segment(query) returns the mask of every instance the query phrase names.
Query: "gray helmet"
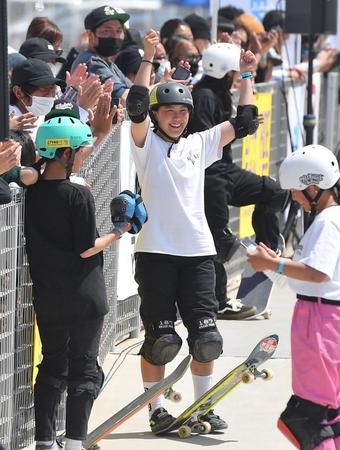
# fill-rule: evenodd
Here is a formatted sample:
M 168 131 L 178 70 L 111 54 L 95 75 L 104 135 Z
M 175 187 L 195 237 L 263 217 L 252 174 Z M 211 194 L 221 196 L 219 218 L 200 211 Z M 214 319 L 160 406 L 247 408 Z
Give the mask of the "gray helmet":
M 175 104 L 186 105 L 190 111 L 194 108 L 192 96 L 190 92 L 186 86 L 180 83 L 174 82 L 165 82 L 154 87 L 150 94 L 150 99 L 149 108 L 152 110 L 157 110 L 159 106 Z

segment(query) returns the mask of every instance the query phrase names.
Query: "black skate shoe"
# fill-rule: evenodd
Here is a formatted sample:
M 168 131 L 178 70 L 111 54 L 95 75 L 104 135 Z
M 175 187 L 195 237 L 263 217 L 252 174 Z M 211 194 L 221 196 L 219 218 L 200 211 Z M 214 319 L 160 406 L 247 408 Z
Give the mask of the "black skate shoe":
M 208 422 L 211 426 L 211 431 L 215 431 L 224 429 L 228 428 L 228 424 L 221 418 L 216 414 L 215 415 L 214 410 L 210 410 L 206 415 L 200 417 L 200 420 L 203 421 Z
M 240 320 L 251 317 L 257 314 L 257 310 L 255 306 L 243 305 L 242 301 L 238 299 L 233 299 L 227 298 L 224 304 L 219 304 L 219 309 L 217 313 L 217 319 L 228 320 Z
M 161 407 L 154 411 L 150 419 L 150 425 L 152 432 L 156 433 L 161 430 L 166 428 L 176 419 L 171 415 L 169 414 L 165 408 Z

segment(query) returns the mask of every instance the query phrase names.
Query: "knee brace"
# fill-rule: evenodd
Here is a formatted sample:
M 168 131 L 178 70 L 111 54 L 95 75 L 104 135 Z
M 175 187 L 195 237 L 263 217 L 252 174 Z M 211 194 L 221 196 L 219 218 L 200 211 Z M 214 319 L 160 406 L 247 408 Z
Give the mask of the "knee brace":
M 140 354 L 149 362 L 154 365 L 161 366 L 173 360 L 180 350 L 182 344 L 182 340 L 175 330 L 174 322 L 170 320 L 162 320 L 145 327 L 145 340 L 141 349 Z
M 137 85 L 133 85 L 130 89 L 127 97 L 126 104 L 127 111 L 131 121 L 135 123 L 139 123 L 143 122 L 146 118 L 148 114 L 149 104 L 149 91 L 147 87 Z
M 194 359 L 200 362 L 209 362 L 216 359 L 221 355 L 223 348 L 223 339 L 216 326 L 215 319 L 210 317 L 205 317 L 197 320 L 193 328 L 190 329 L 188 341 L 190 352 Z
M 281 415 L 278 422 L 278 426 L 281 432 L 294 444 L 303 450 L 312 450 L 316 447 L 323 441 L 330 438 L 334 438 L 334 434 L 331 426 L 322 424 L 323 421 L 327 419 L 328 408 L 317 404 L 294 395 L 290 399 L 286 408 Z

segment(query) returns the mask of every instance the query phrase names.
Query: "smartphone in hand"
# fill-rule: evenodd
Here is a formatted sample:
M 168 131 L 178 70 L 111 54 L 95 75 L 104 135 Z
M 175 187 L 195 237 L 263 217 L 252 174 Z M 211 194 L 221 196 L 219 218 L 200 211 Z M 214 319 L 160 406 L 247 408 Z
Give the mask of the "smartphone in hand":
M 190 77 L 191 73 L 190 70 L 181 65 L 177 65 L 177 66 L 174 72 L 171 77 L 175 80 L 186 80 Z

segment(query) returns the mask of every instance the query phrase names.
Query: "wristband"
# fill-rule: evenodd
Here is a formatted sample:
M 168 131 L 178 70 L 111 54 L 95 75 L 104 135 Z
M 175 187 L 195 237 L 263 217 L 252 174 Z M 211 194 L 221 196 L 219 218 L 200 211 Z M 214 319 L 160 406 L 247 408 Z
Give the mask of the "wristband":
M 243 72 L 245 73 L 241 73 L 240 76 L 241 79 L 253 78 L 253 74 L 250 72 Z
M 143 58 L 141 62 L 150 63 L 148 64 L 153 64 L 153 61 L 148 60 L 144 59 Z
M 280 259 L 280 262 L 278 268 L 276 269 L 276 273 L 280 274 L 284 274 L 283 273 L 285 262 L 285 260 L 284 259 Z

